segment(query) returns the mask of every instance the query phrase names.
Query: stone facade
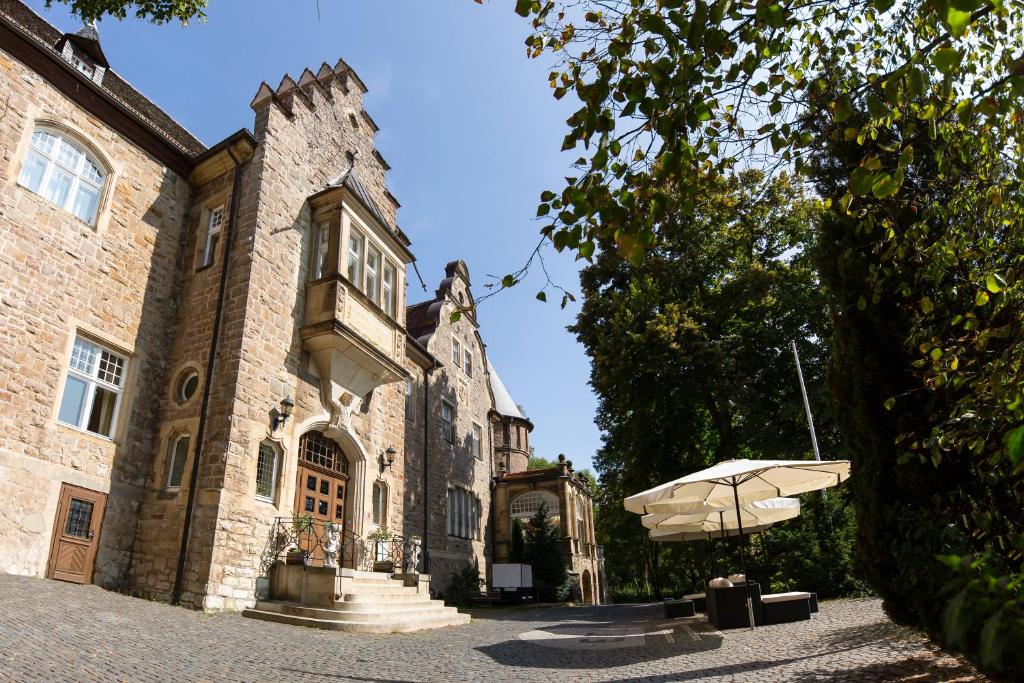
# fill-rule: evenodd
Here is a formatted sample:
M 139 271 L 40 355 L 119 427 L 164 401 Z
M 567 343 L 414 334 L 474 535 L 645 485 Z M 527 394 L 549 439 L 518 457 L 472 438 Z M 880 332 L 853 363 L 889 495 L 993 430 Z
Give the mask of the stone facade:
M 445 276 L 432 299 L 410 307 L 409 333 L 434 358 L 437 365 L 430 374 L 425 406 L 421 398 L 418 409 L 407 422 L 407 442 L 427 440 L 427 464 L 425 474 L 421 461 L 409 481 L 411 494 L 422 491 L 425 477 L 429 512 L 426 531 L 426 552 L 434 590 L 444 593 L 453 575 L 475 562 L 485 583 L 489 574 L 490 489 L 493 476 L 493 449 L 489 417 L 493 407 L 485 348 L 476 318 L 468 268 L 461 260 L 446 265 Z M 422 521 L 422 510 L 413 507 L 405 519 L 409 526 Z M 445 412 L 450 410 L 453 417 L 450 436 L 445 433 Z M 413 385 L 413 396 L 422 397 L 424 389 L 421 379 Z M 452 322 L 452 313 L 460 312 L 459 320 Z M 457 489 L 466 493 L 449 493 Z
M 395 222 L 398 204 L 386 187 L 387 164 L 374 147 L 375 124 L 362 107 L 366 86 L 344 61 L 258 88 L 252 104 L 254 124 L 208 149 L 109 69 L 94 30 L 63 35 L 16 0 L 0 0 L 0 83 L 7 94 L 0 115 L 0 341 L 8 351 L 0 359 L 0 572 L 49 575 L 63 514 L 58 508 L 65 484 L 108 495 L 90 578 L 97 583 L 209 610 L 251 607 L 268 566 L 264 552 L 278 523 L 311 510 L 301 474 L 313 456 L 300 451 L 304 435 L 318 433 L 336 446 L 346 533 L 361 539 L 380 527 L 401 537 L 423 536 L 433 591 L 445 591 L 454 573 L 475 562 L 484 588 L 508 514 L 491 495 L 496 481 L 509 472 L 526 470 L 530 422 L 493 393 L 494 384 L 475 316 L 468 269 L 460 260 L 449 264 L 433 301 L 407 306 L 405 269 L 413 259 L 408 239 Z M 123 358 L 124 374 L 110 428 L 87 421 L 75 427 L 61 411 L 77 337 Z M 46 129 L 86 155 L 102 173 L 98 207 L 92 219 L 26 174 L 34 131 Z M 60 158 L 45 172 L 59 174 Z

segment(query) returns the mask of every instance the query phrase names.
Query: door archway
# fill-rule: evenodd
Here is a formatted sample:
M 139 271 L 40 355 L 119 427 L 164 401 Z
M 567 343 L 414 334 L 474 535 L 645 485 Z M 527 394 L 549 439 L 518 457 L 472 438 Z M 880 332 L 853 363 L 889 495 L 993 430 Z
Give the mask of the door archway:
M 582 575 L 581 580 L 581 585 L 583 596 L 583 600 L 585 604 L 591 605 L 595 604 L 594 598 L 593 583 L 592 575 L 589 570 L 585 570 Z

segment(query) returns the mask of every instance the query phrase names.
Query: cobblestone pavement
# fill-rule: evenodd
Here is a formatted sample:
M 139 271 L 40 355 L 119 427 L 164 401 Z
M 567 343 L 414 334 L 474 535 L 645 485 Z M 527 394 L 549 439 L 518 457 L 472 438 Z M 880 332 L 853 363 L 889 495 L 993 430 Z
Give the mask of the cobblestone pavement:
M 48 580 L 0 575 L 0 681 L 313 681 L 319 683 L 357 681 L 797 681 L 982 681 L 969 665 L 935 651 L 919 635 L 890 623 L 876 599 L 826 601 L 810 622 L 717 632 L 700 618 L 667 621 L 659 618 L 660 606 L 565 607 L 509 610 L 477 609 L 470 625 L 406 635 L 360 636 L 250 620 L 233 613 L 205 614 L 119 595 L 91 586 L 76 586 Z

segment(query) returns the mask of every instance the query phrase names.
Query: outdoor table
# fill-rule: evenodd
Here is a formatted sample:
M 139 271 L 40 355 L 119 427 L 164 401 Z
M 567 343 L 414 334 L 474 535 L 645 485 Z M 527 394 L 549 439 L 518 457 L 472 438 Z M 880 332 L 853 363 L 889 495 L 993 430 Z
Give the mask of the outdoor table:
M 665 618 L 675 618 L 695 616 L 696 612 L 693 600 L 682 599 L 680 600 L 667 600 L 664 602 Z

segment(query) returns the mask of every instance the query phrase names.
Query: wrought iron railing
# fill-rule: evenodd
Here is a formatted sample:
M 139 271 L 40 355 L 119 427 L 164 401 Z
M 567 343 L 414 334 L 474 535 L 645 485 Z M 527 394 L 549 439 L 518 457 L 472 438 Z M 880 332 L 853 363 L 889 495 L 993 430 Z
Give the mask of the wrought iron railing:
M 391 573 L 418 573 L 421 555 L 418 538 L 407 539 L 403 536 L 386 531 L 377 530 L 364 539 L 356 535 L 349 529 L 333 523 L 313 519 L 309 517 L 279 517 L 274 520 L 266 547 L 262 556 L 263 570 L 268 570 L 277 561 L 314 566 L 330 566 Z

